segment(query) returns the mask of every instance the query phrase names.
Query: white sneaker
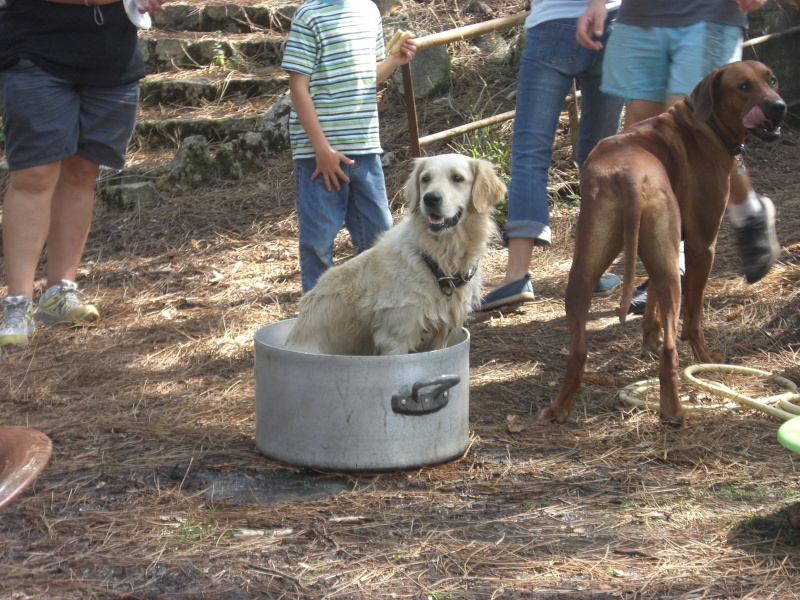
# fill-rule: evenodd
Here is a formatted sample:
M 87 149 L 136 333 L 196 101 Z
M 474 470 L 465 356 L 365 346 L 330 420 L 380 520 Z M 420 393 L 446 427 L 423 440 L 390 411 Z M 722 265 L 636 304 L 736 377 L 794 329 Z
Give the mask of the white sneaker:
M 23 295 L 4 297 L 1 302 L 3 309 L 4 317 L 0 329 L 0 347 L 7 346 L 12 346 L 24 347 L 28 345 L 35 329 L 33 302 Z
M 80 292 L 76 283 L 65 279 L 59 283 L 59 289 L 46 298 L 42 297 L 39 302 L 35 315 L 36 322 L 44 324 L 65 323 L 86 323 L 93 322 L 99 319 L 99 313 L 94 305 L 83 303 L 79 297 Z
M 741 262 L 741 271 L 748 283 L 752 284 L 760 280 L 768 273 L 780 254 L 780 249 L 775 230 L 775 209 L 773 203 L 767 196 L 757 196 L 764 209 L 758 214 L 749 216 L 742 228 L 734 228 L 736 241 Z

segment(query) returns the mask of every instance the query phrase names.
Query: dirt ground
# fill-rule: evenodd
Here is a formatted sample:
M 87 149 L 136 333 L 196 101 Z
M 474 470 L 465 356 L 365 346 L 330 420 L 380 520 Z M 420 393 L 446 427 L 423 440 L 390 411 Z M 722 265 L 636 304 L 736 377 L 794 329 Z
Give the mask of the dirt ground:
M 78 281 L 103 315 L 95 327 L 41 327 L 29 347 L 0 353 L 0 424 L 38 428 L 52 439 L 52 459 L 33 484 L 0 513 L 0 599 L 67 598 L 427 598 L 431 599 L 790 598 L 800 597 L 800 530 L 790 528 L 786 509 L 800 498 L 800 457 L 776 442 L 779 421 L 755 409 L 708 408 L 716 400 L 686 389 L 684 403 L 696 407 L 681 430 L 662 426 L 654 413 L 624 405 L 617 394 L 626 385 L 656 376 L 656 363 L 639 357 L 640 318 L 617 322 L 618 294 L 592 302 L 587 373 L 571 420 L 563 426 L 536 421 L 537 411 L 553 398 L 565 365 L 567 338 L 563 304 L 577 210 L 570 198 L 578 176 L 569 158 L 566 127 L 559 135 L 554 166 L 553 246 L 536 252 L 531 268 L 537 300 L 507 310 L 476 314 L 470 319 L 469 440 L 463 455 L 445 464 L 391 473 L 342 473 L 293 468 L 267 459 L 255 448 L 254 332 L 261 326 L 294 317 L 300 295 L 291 162 L 284 156 L 247 180 L 162 199 L 156 207 L 128 213 L 97 211 Z M 800 133 L 787 129 L 781 142 L 748 146 L 747 163 L 758 190 L 775 200 L 782 252 L 778 263 L 762 282 L 748 286 L 739 275 L 730 226 L 724 223 L 706 299 L 705 336 L 732 364 L 764 369 L 800 384 Z M 387 173 L 389 192 L 398 215 L 402 210 L 399 193 L 410 166 L 400 124 L 387 120 L 385 130 L 400 159 Z M 742 376 L 717 376 L 730 387 L 757 398 L 778 393 L 776 386 Z M 502 278 L 507 252 L 496 242 L 485 259 L 485 284 L 490 288 Z M 344 233 L 336 245 L 341 260 L 353 252 Z M 692 364 L 687 346 L 680 345 L 681 365 Z M 498 139 L 508 141 L 508 125 L 497 128 Z

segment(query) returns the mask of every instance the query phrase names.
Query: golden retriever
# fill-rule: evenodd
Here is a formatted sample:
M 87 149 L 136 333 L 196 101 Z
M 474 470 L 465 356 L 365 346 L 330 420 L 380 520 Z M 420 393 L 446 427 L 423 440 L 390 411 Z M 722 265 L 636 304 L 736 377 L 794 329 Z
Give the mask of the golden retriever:
M 287 339 L 286 348 L 312 353 L 358 355 L 388 355 L 427 351 L 444 348 L 451 333 L 461 328 L 471 308 L 479 304 L 481 289 L 481 258 L 491 237 L 496 231 L 492 207 L 504 197 L 506 188 L 489 162 L 455 154 L 418 158 L 405 187 L 407 211 L 404 217 L 380 237 L 372 248 L 325 272 L 315 287 L 302 298 L 297 319 Z

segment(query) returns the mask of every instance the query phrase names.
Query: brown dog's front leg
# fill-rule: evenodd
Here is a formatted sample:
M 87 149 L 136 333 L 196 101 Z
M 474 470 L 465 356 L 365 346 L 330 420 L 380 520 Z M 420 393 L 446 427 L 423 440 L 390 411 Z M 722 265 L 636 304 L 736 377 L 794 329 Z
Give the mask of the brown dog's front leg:
M 710 350 L 705 340 L 702 328 L 704 293 L 713 260 L 713 250 L 700 253 L 695 252 L 691 257 L 687 250 L 687 269 L 685 279 L 685 297 L 683 313 L 683 324 L 682 337 L 690 346 L 696 359 L 700 362 L 709 363 L 723 363 L 725 359 L 723 355 Z
M 573 407 L 576 394 L 582 380 L 586 358 L 586 349 L 584 343 L 583 352 L 571 353 L 568 360 L 567 369 L 556 399 L 547 407 L 540 412 L 539 419 L 545 422 L 550 422 L 565 423 L 571 413 Z

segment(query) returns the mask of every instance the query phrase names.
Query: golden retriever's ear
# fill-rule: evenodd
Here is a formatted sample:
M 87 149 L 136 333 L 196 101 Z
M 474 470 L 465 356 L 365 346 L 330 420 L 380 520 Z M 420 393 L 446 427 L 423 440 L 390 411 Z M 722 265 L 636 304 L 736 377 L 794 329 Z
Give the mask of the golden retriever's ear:
M 694 105 L 693 109 L 694 115 L 697 119 L 703 122 L 707 121 L 713 113 L 715 101 L 715 97 L 719 87 L 723 72 L 722 68 L 717 68 L 697 84 L 691 94 L 691 98 Z
M 506 190 L 506 186 L 498 176 L 492 164 L 485 160 L 481 159 L 474 159 L 474 171 L 475 175 L 473 185 L 472 198 L 472 202 L 475 208 L 479 213 L 483 213 L 487 211 L 504 197 Z
M 414 167 L 406 183 L 404 190 L 404 195 L 406 206 L 406 210 L 409 214 L 418 208 L 420 200 L 420 191 L 419 178 L 424 162 L 424 158 L 414 158 Z

